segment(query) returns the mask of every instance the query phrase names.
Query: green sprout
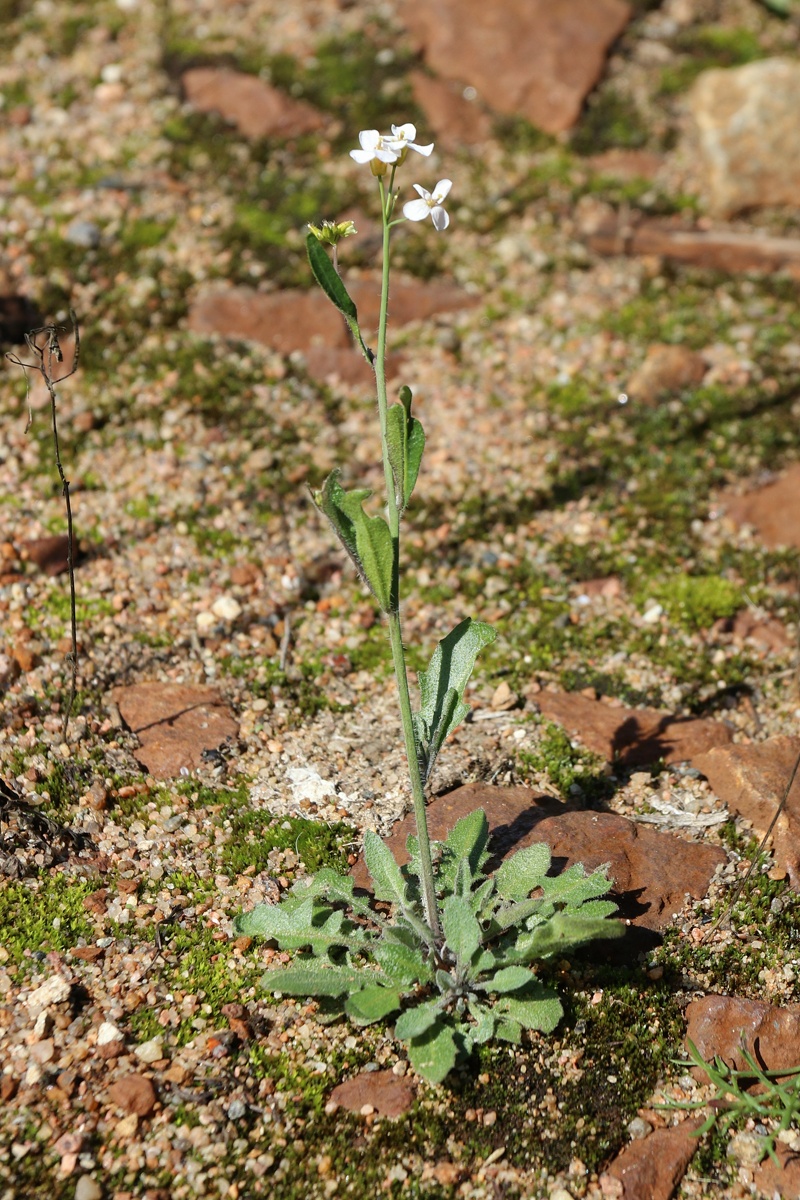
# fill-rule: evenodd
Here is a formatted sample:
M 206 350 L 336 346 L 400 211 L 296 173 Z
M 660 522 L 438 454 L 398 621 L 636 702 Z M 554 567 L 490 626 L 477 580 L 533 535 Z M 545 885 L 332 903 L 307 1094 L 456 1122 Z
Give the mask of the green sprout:
M 736 1122 L 748 1118 L 773 1127 L 763 1137 L 759 1162 L 768 1155 L 776 1165 L 781 1166 L 774 1149 L 780 1134 L 790 1128 L 800 1114 L 800 1066 L 778 1070 L 763 1069 L 742 1042 L 742 1054 L 747 1064 L 746 1070 L 730 1067 L 716 1054 L 712 1062 L 706 1062 L 692 1040 L 687 1038 L 687 1048 L 693 1064 L 706 1073 L 716 1093 L 711 1101 L 672 1102 L 657 1106 L 667 1109 L 698 1110 L 709 1106 L 711 1113 L 692 1136 L 702 1137 L 718 1124 L 724 1133 Z M 678 1065 L 686 1065 L 682 1060 L 673 1060 Z M 753 1089 L 760 1085 L 754 1095 Z

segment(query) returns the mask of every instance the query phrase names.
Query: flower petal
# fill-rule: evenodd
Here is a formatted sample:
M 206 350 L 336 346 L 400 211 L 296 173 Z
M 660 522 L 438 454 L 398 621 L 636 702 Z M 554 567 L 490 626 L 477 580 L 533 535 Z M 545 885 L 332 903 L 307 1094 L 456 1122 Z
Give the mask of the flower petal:
M 449 226 L 449 215 L 443 207 L 436 206 L 431 209 L 431 215 L 434 226 L 437 231 L 443 231 Z
M 361 164 L 369 163 L 373 157 L 373 152 L 369 150 L 358 149 L 349 151 L 351 157 L 357 162 Z
M 437 183 L 433 193 L 434 198 L 438 201 L 442 201 L 446 198 L 450 191 L 452 186 L 452 181 L 448 179 L 443 179 Z
M 409 147 L 424 156 L 429 156 L 432 152 L 434 148 L 434 143 L 423 146 L 415 143 L 409 143 Z
M 381 136 L 378 130 L 371 129 L 359 132 L 359 143 L 364 150 L 373 151 L 381 140 Z
M 418 184 L 414 184 L 413 187 L 423 199 L 427 200 L 431 199 L 431 193 Z
M 412 143 L 416 136 L 416 127 L 410 123 L 406 123 L 400 126 L 392 125 L 392 132 L 393 136 Z
M 403 214 L 409 221 L 421 221 L 426 219 L 431 210 L 426 200 L 422 199 L 409 201 L 403 205 Z

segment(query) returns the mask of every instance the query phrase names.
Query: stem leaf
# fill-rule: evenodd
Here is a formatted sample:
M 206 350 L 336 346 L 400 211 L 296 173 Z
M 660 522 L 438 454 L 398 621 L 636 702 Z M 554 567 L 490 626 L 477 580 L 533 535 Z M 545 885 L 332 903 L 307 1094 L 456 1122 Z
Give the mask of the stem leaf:
M 413 1039 L 409 1046 L 409 1060 L 416 1071 L 430 1083 L 441 1083 L 456 1063 L 457 1047 L 453 1029 L 438 1020 L 426 1032 L 422 1037 Z
M 394 481 L 397 506 L 401 516 L 409 501 L 417 479 L 425 444 L 425 435 L 421 422 L 411 415 L 412 392 L 405 385 L 400 392 L 400 403 L 393 404 L 388 410 L 386 424 L 386 439 Z
M 309 232 L 306 239 L 307 252 L 312 271 L 318 284 L 345 319 L 356 342 L 367 361 L 372 364 L 373 356 L 364 343 L 358 322 L 357 308 L 327 253 L 315 235 Z
M 383 1019 L 400 1007 L 401 1001 L 398 989 L 384 987 L 379 984 L 372 984 L 350 995 L 345 1004 L 345 1011 L 354 1023 L 358 1025 L 368 1025 Z
M 423 781 L 427 781 L 438 753 L 447 736 L 463 721 L 471 707 L 463 701 L 463 694 L 470 677 L 478 653 L 496 638 L 495 630 L 487 624 L 466 618 L 439 642 L 432 656 L 428 670 L 419 672 L 421 711 L 413 716 Z
M 373 493 L 368 489 L 355 489 L 347 492 L 338 482 L 340 473 L 337 468 L 326 479 L 321 490 L 312 494 L 314 502 L 321 512 L 327 517 L 362 579 L 373 593 L 383 611 L 396 611 L 394 576 L 394 545 L 388 525 L 382 516 L 369 517 L 363 510 L 363 503 Z

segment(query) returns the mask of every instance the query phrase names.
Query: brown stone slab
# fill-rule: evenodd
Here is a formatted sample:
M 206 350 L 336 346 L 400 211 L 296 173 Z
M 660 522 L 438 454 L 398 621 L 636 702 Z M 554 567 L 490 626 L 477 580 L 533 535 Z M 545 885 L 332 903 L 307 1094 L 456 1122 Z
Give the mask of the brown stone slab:
M 401 21 L 423 50 L 426 65 L 443 78 L 475 87 L 481 100 L 500 113 L 523 116 L 546 132 L 557 133 L 570 128 L 579 117 L 585 97 L 601 77 L 609 48 L 624 29 L 633 11 L 623 0 L 504 0 L 503 4 L 487 4 L 480 0 L 430 0 L 425 4 L 404 0 L 400 10 Z
M 789 467 L 774 481 L 739 496 L 723 496 L 720 501 L 720 510 L 737 525 L 748 525 L 753 527 L 762 543 L 770 549 L 785 546 L 800 547 L 800 462 Z
M 395 1075 L 391 1069 L 371 1072 L 365 1072 L 337 1086 L 331 1093 L 330 1102 L 351 1112 L 359 1113 L 366 1108 L 386 1117 L 395 1118 L 404 1114 L 412 1105 L 414 1098 L 414 1086 L 410 1080 Z
M 703 1122 L 689 1119 L 676 1127 L 656 1130 L 645 1138 L 634 1141 L 623 1150 L 600 1177 L 600 1186 L 604 1196 L 615 1196 L 622 1200 L 670 1200 L 700 1144 L 699 1140 L 693 1133 Z M 609 1181 L 615 1181 L 619 1187 L 609 1186 Z
M 742 1041 L 748 1052 L 767 1070 L 792 1069 L 800 1063 L 800 1005 L 776 1006 L 764 1001 L 721 995 L 709 995 L 690 1002 L 686 1010 L 687 1042 L 691 1040 L 706 1061 L 711 1061 L 718 1054 L 731 1068 L 744 1069 L 747 1064 L 742 1052 Z M 698 1079 L 706 1080 L 705 1072 L 696 1067 L 692 1071 Z
M 639 825 L 615 814 L 578 811 L 568 805 L 524 787 L 497 788 L 487 785 L 469 784 L 432 801 L 427 810 L 430 833 L 434 840 L 444 840 L 457 821 L 480 807 L 485 811 L 491 832 L 490 848 L 497 861 L 534 842 L 546 842 L 550 847 L 558 870 L 582 861 L 589 872 L 606 863 L 621 900 L 621 914 L 640 927 L 654 932 L 665 927 L 683 906 L 687 892 L 695 899 L 704 896 L 716 866 L 726 860 L 720 848 L 691 842 Z M 415 829 L 413 814 L 398 822 L 387 842 L 400 863 L 407 862 L 406 839 Z M 362 859 L 352 871 L 357 886 L 370 890 L 370 879 Z
M 732 741 L 732 733 L 726 725 L 713 719 L 682 717 L 652 709 L 631 709 L 614 706 L 576 693 L 542 692 L 536 695 L 535 702 L 544 716 L 562 725 L 586 746 L 610 762 L 618 761 L 625 766 L 650 764 L 662 759 L 669 763 L 691 760 L 715 746 L 726 745 Z
M 146 682 L 111 690 L 111 697 L 118 706 L 123 719 L 141 743 L 135 757 L 156 779 L 176 778 L 183 770 L 192 771 L 200 766 L 203 750 L 218 748 L 226 739 L 238 736 L 238 723 L 218 692 L 210 687 L 154 682 Z
M 734 813 L 752 821 L 756 836 L 763 837 L 775 814 L 791 777 L 800 749 L 800 737 L 779 736 L 757 744 L 717 747 L 693 760 L 695 766 L 706 776 L 713 791 Z M 795 888 L 800 886 L 800 774 L 799 770 L 772 833 L 773 848 L 777 865 L 785 867 Z
M 654 256 L 729 273 L 753 272 L 770 273 L 784 271 L 800 279 L 800 239 L 738 232 L 722 229 L 703 231 L 673 225 L 654 219 L 621 219 L 606 212 L 600 219 L 593 218 L 584 223 L 581 230 L 582 240 L 592 252 L 604 255 Z
M 182 73 L 181 82 L 186 98 L 193 107 L 202 113 L 217 113 L 250 139 L 271 138 L 287 139 L 318 131 L 325 125 L 325 119 L 320 112 L 305 102 L 296 100 L 256 76 L 226 68 L 210 67 L 196 67 Z

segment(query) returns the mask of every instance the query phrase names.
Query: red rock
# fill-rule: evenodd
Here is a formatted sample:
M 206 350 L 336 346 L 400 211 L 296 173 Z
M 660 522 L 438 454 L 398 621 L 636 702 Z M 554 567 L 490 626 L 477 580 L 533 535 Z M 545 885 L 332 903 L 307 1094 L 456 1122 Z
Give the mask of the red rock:
M 267 138 L 288 139 L 315 132 L 323 127 L 325 119 L 321 113 L 308 104 L 294 99 L 255 76 L 224 68 L 198 67 L 185 71 L 180 78 L 188 102 L 201 113 L 217 113 L 247 137 L 253 139 Z
M 212 288 L 201 293 L 192 306 L 188 320 L 190 329 L 198 333 L 215 333 L 262 343 L 282 354 L 303 352 L 316 375 L 339 373 L 354 364 L 360 378 L 373 379 L 372 371 L 355 348 L 345 323 L 321 291 L 290 290 L 276 293 L 260 293 L 247 288 Z M 479 302 L 477 297 L 452 284 L 441 282 L 427 284 L 397 281 L 392 287 L 389 316 L 394 328 L 416 320 L 428 320 L 437 313 L 456 311 L 473 307 Z M 378 322 L 380 287 L 377 277 L 347 280 L 348 289 L 357 306 L 363 334 L 369 345 Z
M 774 481 L 743 495 L 723 497 L 720 506 L 728 518 L 738 525 L 748 525 L 754 528 L 761 542 L 768 548 L 783 546 L 800 547 L 800 521 L 796 518 L 800 508 L 800 463 L 794 463 Z
M 618 761 L 627 766 L 647 764 L 663 759 L 669 763 L 691 760 L 712 747 L 729 744 L 732 740 L 732 733 L 726 725 L 710 719 L 682 717 L 652 709 L 630 709 L 614 706 L 574 693 L 540 692 L 535 700 L 543 715 L 561 724 L 588 748 L 603 756 L 609 762 Z
M 755 836 L 762 837 L 771 823 L 789 781 L 800 751 L 800 737 L 779 736 L 757 744 L 718 747 L 693 759 L 694 765 L 706 776 L 714 793 L 727 803 L 731 811 L 753 822 Z M 794 888 L 800 886 L 800 772 L 799 770 L 772 833 L 773 846 L 776 864 L 787 869 Z
M 713 627 L 715 634 L 730 633 L 737 643 L 750 642 L 770 653 L 779 653 L 793 644 L 783 624 L 778 620 L 767 617 L 760 617 L 749 609 L 742 609 L 733 617 L 718 620 Z
M 601 597 L 607 599 L 614 599 L 622 594 L 622 584 L 618 577 L 610 576 L 584 581 L 575 586 L 578 593 L 593 597 Z
M 800 1156 L 795 1152 L 788 1151 L 778 1143 L 776 1153 L 780 1166 L 767 1159 L 753 1170 L 753 1184 L 756 1194 L 773 1197 L 780 1197 L 780 1200 L 800 1200 Z
M 67 535 L 55 535 L 26 541 L 21 544 L 21 558 L 31 561 L 49 576 L 55 576 L 66 571 L 68 566 L 68 548 L 69 540 Z
M 499 113 L 523 116 L 546 132 L 555 133 L 571 128 L 579 116 L 584 99 L 600 78 L 608 49 L 628 23 L 632 9 L 622 0 L 507 0 L 502 4 L 486 4 L 479 0 L 430 0 L 426 5 L 404 0 L 399 14 L 412 36 L 422 45 L 426 64 L 442 78 L 476 87 L 481 99 Z
M 687 892 L 697 899 L 705 895 L 716 866 L 725 861 L 725 853 L 716 847 L 691 842 L 641 826 L 615 814 L 578 811 L 550 797 L 540 795 L 525 787 L 498 788 L 480 784 L 469 784 L 434 800 L 426 809 L 431 837 L 442 841 L 460 818 L 482 807 L 486 813 L 492 836 L 490 848 L 497 860 L 535 842 L 547 842 L 560 869 L 582 861 L 589 871 L 607 862 L 616 893 L 625 897 L 621 912 L 635 925 L 648 930 L 662 930 L 683 906 Z M 415 831 L 413 813 L 398 822 L 387 841 L 399 862 L 407 862 L 406 838 Z M 357 886 L 370 889 L 370 879 L 362 860 L 352 871 Z
M 624 1200 L 670 1200 L 700 1143 L 693 1133 L 702 1123 L 698 1120 L 686 1120 L 679 1126 L 656 1130 L 646 1137 L 631 1142 L 609 1166 L 599 1180 L 604 1194 L 619 1196 Z M 608 1179 L 621 1183 L 621 1191 L 603 1186 Z
M 700 384 L 708 367 L 700 354 L 683 345 L 656 344 L 649 347 L 644 362 L 628 381 L 627 390 L 632 398 L 647 403 L 653 403 L 663 394 L 677 391 Z
M 92 962 L 103 956 L 105 952 L 104 948 L 96 945 L 87 945 L 87 946 L 71 948 L 70 954 L 84 961 Z M 105 911 L 105 905 L 102 910 Z
M 10 1075 L 4 1074 L 0 1077 L 0 1101 L 6 1103 L 12 1100 L 15 1096 L 19 1087 L 19 1080 Z
M 331 1094 L 329 1101 L 349 1111 L 359 1113 L 365 1105 L 369 1105 L 382 1116 L 392 1118 L 399 1117 L 410 1108 L 414 1098 L 414 1086 L 408 1079 L 396 1076 L 390 1069 L 372 1072 L 365 1072 L 337 1086 Z
M 410 76 L 414 99 L 427 117 L 426 128 L 445 149 L 456 149 L 461 146 L 479 144 L 486 141 L 492 134 L 492 122 L 486 112 L 476 101 L 465 98 L 463 87 L 448 81 L 438 79 L 416 70 Z
M 693 1043 L 707 1062 L 717 1054 L 730 1066 L 740 1070 L 747 1065 L 742 1052 L 742 1041 L 750 1054 L 767 1070 L 791 1069 L 800 1063 L 800 1005 L 778 1007 L 763 1001 L 720 995 L 709 995 L 690 1002 L 686 1010 L 687 1030 L 686 1038 Z M 692 1068 L 697 1079 L 706 1081 L 705 1072 L 698 1068 Z
M 157 1096 L 152 1082 L 146 1077 L 137 1073 L 132 1073 L 115 1082 L 108 1090 L 108 1098 L 111 1103 L 129 1113 L 135 1113 L 138 1117 L 147 1118 L 152 1114 L 157 1102 Z
M 136 753 L 137 760 L 156 778 L 166 779 L 178 776 L 182 769 L 195 770 L 200 764 L 203 750 L 217 748 L 229 737 L 238 736 L 238 724 L 216 689 L 202 686 L 146 682 L 126 687 L 113 688 L 111 695 L 128 727 L 137 735 L 140 745 Z
M 602 153 L 591 156 L 585 160 L 590 169 L 596 173 L 620 179 L 653 179 L 664 163 L 663 157 L 650 151 L 635 149 L 612 148 Z

